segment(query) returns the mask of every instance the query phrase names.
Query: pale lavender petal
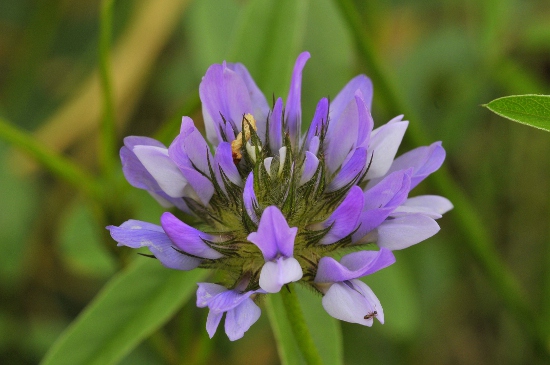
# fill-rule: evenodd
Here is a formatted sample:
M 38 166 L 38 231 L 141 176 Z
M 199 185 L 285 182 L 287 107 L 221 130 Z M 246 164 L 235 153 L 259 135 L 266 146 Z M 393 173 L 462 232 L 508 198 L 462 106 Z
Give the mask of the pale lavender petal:
M 315 113 L 309 128 L 304 142 L 305 144 L 305 149 L 313 152 L 314 147 L 311 146 L 312 141 L 315 136 L 319 136 L 323 128 L 328 122 L 328 116 L 329 102 L 327 98 L 323 98 L 318 102 Z M 318 146 L 315 149 L 314 155 L 315 153 L 316 155 Z
M 215 297 L 219 294 L 228 290 L 227 288 L 221 285 L 210 283 L 197 283 L 198 287 L 196 295 L 197 295 L 197 299 L 196 303 L 197 307 L 202 308 L 207 306 L 212 300 Z
M 395 217 L 405 215 L 417 213 L 421 213 L 435 219 L 441 218 L 442 214 L 446 213 L 453 208 L 452 203 L 444 197 L 432 195 L 424 195 L 407 199 L 401 206 L 397 207 L 391 215 Z
M 195 168 L 207 175 L 210 173 L 208 164 L 208 160 L 212 161 L 212 156 L 208 145 L 201 134 L 196 128 L 191 118 L 183 117 L 182 126 L 182 130 L 184 130 L 173 142 L 168 149 L 169 155 L 174 162 L 180 167 Z
M 257 232 L 250 233 L 247 239 L 255 244 L 261 250 L 266 261 L 270 261 L 276 258 L 278 254 L 287 257 L 292 257 L 295 237 L 297 233 L 297 227 L 290 228 L 285 218 L 279 209 L 275 206 L 269 206 L 264 211 L 261 217 Z
M 184 189 L 187 184 L 187 180 L 185 179 L 177 165 L 172 161 L 168 155 L 168 150 L 160 147 L 150 146 L 143 146 L 139 145 L 134 147 L 133 151 L 137 157 L 150 174 L 153 176 L 163 191 L 170 196 L 175 198 L 184 196 Z
M 356 323 L 367 326 L 372 326 L 373 319 L 364 319 L 366 315 L 375 311 L 383 311 L 378 299 L 373 300 L 373 296 L 376 298 L 368 286 L 357 279 L 349 282 L 340 282 L 332 285 L 322 299 L 322 303 L 325 310 L 333 317 L 351 323 Z
M 304 184 L 310 180 L 314 175 L 318 167 L 319 163 L 319 161 L 317 157 L 312 153 L 306 150 L 305 155 L 305 159 L 304 161 L 302 174 L 300 179 L 299 186 L 303 185 Z
M 214 165 L 216 165 L 220 168 L 230 181 L 236 185 L 242 186 L 242 180 L 238 171 L 233 161 L 232 155 L 231 146 L 229 142 L 223 142 L 218 145 L 216 150 L 215 159 Z M 223 186 L 223 182 L 221 178 L 219 169 L 213 166 L 217 175 L 219 183 Z
M 409 192 L 412 169 L 395 172 L 387 176 L 376 185 L 368 190 L 364 194 L 364 204 L 363 211 L 360 218 L 360 226 L 353 236 L 353 241 L 357 241 L 378 226 L 400 205 L 405 201 Z
M 363 295 L 371 305 L 373 309 L 377 312 L 376 317 L 378 321 L 382 324 L 384 324 L 384 315 L 383 308 L 380 302 L 374 293 L 370 288 L 370 287 L 363 282 L 359 280 L 352 280 L 351 282 L 357 290 L 363 294 Z M 372 318 L 367 321 L 373 321 Z
M 320 138 L 317 136 L 313 136 L 309 142 L 308 151 L 315 155 L 318 153 L 320 145 Z
M 161 217 L 161 221 L 162 227 L 168 236 L 179 249 L 194 256 L 210 259 L 218 259 L 224 256 L 223 255 L 210 247 L 202 240 L 215 241 L 216 237 L 213 236 L 200 231 L 182 222 L 171 213 L 165 212 Z
M 283 143 L 283 102 L 281 98 L 278 98 L 274 105 L 272 113 L 270 114 L 269 125 L 269 145 L 272 153 L 276 154 L 278 150 L 282 147 Z
M 395 262 L 395 258 L 392 252 L 386 248 L 382 248 L 378 251 L 361 251 L 352 253 L 344 256 L 339 262 L 330 257 L 324 257 L 319 261 L 317 273 L 314 281 L 320 283 L 339 282 L 347 280 L 356 279 L 373 273 L 391 265 Z
M 264 95 L 256 84 L 245 66 L 240 63 L 230 64 L 232 63 L 227 63 L 227 67 L 236 72 L 242 79 L 247 87 L 252 105 L 252 114 L 257 122 L 257 133 L 263 143 L 265 141 L 266 127 L 265 123 L 270 109 L 266 99 Z
M 295 145 L 298 141 L 301 125 L 301 95 L 302 71 L 307 61 L 310 57 L 309 52 L 303 52 L 298 57 L 294 67 L 289 91 L 285 107 L 285 118 L 291 142 Z
M 264 159 L 264 166 L 269 176 L 272 177 L 271 171 L 271 167 L 273 159 L 273 157 L 268 157 Z
M 371 179 L 384 176 L 387 173 L 391 166 L 408 125 L 408 121 L 404 121 L 402 122 L 398 122 L 388 123 L 373 131 L 371 135 L 368 151 L 368 160 L 370 164 L 370 167 L 366 177 L 367 179 Z
M 243 337 L 245 332 L 258 320 L 261 314 L 260 308 L 256 305 L 252 299 L 248 298 L 234 309 L 228 311 L 225 320 L 225 331 L 228 337 L 232 342 Z
M 180 167 L 181 173 L 185 179 L 192 188 L 197 197 L 203 205 L 207 206 L 211 198 L 214 193 L 214 186 L 210 180 L 206 177 L 196 170 L 192 168 L 188 168 Z M 184 196 L 190 196 L 187 192 Z
M 357 185 L 351 188 L 346 197 L 331 215 L 322 225 L 326 228 L 331 227 L 330 231 L 321 239 L 320 244 L 331 244 L 349 235 L 357 228 L 359 219 L 363 206 L 363 192 Z
M 166 148 L 166 146 L 157 140 L 156 140 L 152 138 L 139 136 L 128 136 L 124 138 L 124 144 L 131 152 L 135 146 L 139 145 L 152 146 Z
M 210 338 L 214 336 L 216 332 L 220 322 L 223 316 L 223 312 L 215 312 L 211 310 L 210 309 L 207 319 L 206 325 L 207 333 L 208 333 Z
M 259 221 L 254 208 L 258 206 L 258 202 L 254 190 L 254 176 L 252 171 L 250 173 L 246 180 L 245 186 L 243 192 L 243 202 L 247 213 L 254 223 L 258 223 Z
M 414 168 L 411 181 L 411 190 L 429 175 L 437 170 L 442 164 L 445 158 L 445 151 L 440 142 L 436 142 L 428 146 L 419 147 L 400 156 L 394 161 L 387 173 L 399 170 L 410 168 Z
M 367 151 L 363 148 L 357 148 L 353 153 L 352 157 L 350 158 L 330 183 L 327 187 L 326 191 L 329 192 L 337 190 L 347 185 L 354 179 L 363 174 L 366 167 L 367 155 Z
M 137 188 L 152 191 L 161 191 L 160 187 L 156 181 L 143 165 L 134 152 L 127 147 L 123 146 L 120 150 L 120 156 L 122 164 L 123 173 L 127 181 L 133 186 Z
M 221 130 L 226 134 L 227 141 L 231 141 L 235 139 L 235 135 L 241 128 L 242 118 L 244 114 L 254 112 L 248 88 L 246 84 L 238 73 L 230 69 L 224 61 L 224 65 L 216 64 L 210 66 L 202 80 L 199 89 L 200 98 L 202 103 L 204 121 L 208 139 L 214 145 L 218 145 L 222 140 Z M 227 123 L 224 123 L 222 117 L 223 116 Z
M 357 140 L 355 146 L 360 147 L 367 148 L 370 140 L 370 136 L 374 126 L 374 122 L 369 109 L 364 101 L 363 96 L 361 90 L 357 90 L 355 97 L 357 105 L 358 111 L 358 127 Z
M 360 90 L 368 108 L 371 109 L 373 94 L 373 86 L 371 80 L 364 75 L 358 75 L 350 81 L 346 85 L 338 94 L 330 104 L 330 120 L 338 120 L 341 115 L 348 104 L 354 97 L 357 90 Z
M 242 293 L 236 290 L 227 290 L 218 294 L 208 301 L 208 306 L 211 311 L 218 312 L 226 312 L 237 307 L 244 301 L 248 299 L 251 295 L 255 293 L 254 291 L 250 291 Z
M 359 118 L 357 102 L 353 97 L 338 120 L 332 119 L 329 124 L 324 146 L 326 165 L 330 173 L 333 173 L 339 169 L 348 155 L 353 149 L 357 141 L 357 137 Z
M 420 214 L 412 214 L 387 220 L 380 225 L 377 229 L 377 238 L 376 242 L 378 246 L 387 248 L 391 250 L 398 250 L 403 249 L 420 242 L 432 236 L 438 232 L 440 228 L 436 221 L 426 215 Z
M 301 279 L 303 274 L 301 266 L 295 258 L 291 257 L 279 257 L 275 262 L 271 261 L 267 261 L 264 265 L 260 274 L 259 284 L 262 289 L 269 293 L 274 293 L 279 292 L 282 286 L 288 283 L 297 281 Z
M 156 258 L 166 267 L 179 270 L 190 270 L 199 266 L 201 260 L 180 253 L 175 250 L 172 242 L 160 226 L 145 222 L 134 220 L 130 220 L 123 223 L 120 227 L 112 226 L 107 227 L 114 240 L 118 242 L 118 246 L 124 245 L 132 248 L 147 247 Z

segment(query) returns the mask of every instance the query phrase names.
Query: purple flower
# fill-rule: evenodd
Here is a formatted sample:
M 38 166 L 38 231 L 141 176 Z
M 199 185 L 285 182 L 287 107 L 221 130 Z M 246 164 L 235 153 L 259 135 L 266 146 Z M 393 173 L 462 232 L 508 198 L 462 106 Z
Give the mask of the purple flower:
M 230 340 L 234 341 L 243 337 L 244 333 L 257 321 L 261 314 L 261 310 L 250 297 L 250 296 L 256 293 L 254 291 L 242 292 L 235 290 L 229 290 L 223 286 L 210 283 L 198 283 L 199 288 L 197 291 L 197 306 L 201 308 L 208 306 L 210 310 L 207 320 L 206 328 L 211 339 L 213 337 L 221 320 L 224 313 L 227 313 L 225 321 L 225 331 Z
M 119 227 L 109 226 L 110 233 L 119 244 L 134 248 L 145 247 L 165 266 L 186 271 L 197 267 L 219 271 L 223 285 L 200 283 L 197 295 L 197 306 L 210 308 L 207 326 L 208 334 L 213 335 L 222 317 L 226 313 L 225 330 L 231 340 L 240 338 L 258 318 L 261 309 L 254 302 L 258 297 L 280 291 L 284 285 L 299 281 L 323 294 L 323 305 L 329 314 L 343 320 L 371 326 L 374 318 L 384 322 L 382 306 L 368 286 L 358 279 L 392 264 L 395 260 L 391 250 L 403 249 L 431 237 L 440 229 L 436 221 L 453 206 L 447 199 L 433 195 L 411 196 L 411 190 L 443 164 L 445 152 L 440 142 L 418 148 L 395 157 L 409 123 L 401 115 L 376 128 L 371 113 L 373 94 L 373 83 L 364 75 L 355 76 L 329 103 L 329 98 L 321 98 L 306 134 L 301 136 L 302 124 L 301 90 L 302 72 L 310 55 L 304 51 L 296 60 L 287 97 L 276 97 L 271 108 L 244 65 L 225 62 L 208 67 L 199 87 L 206 136 L 206 140 L 189 117 L 183 117 L 180 132 L 168 147 L 147 137 L 127 137 L 120 153 L 125 176 L 131 185 L 147 191 L 166 208 L 174 206 L 182 212 L 165 212 L 160 218 L 161 226 L 137 221 L 128 221 Z M 197 227 L 189 225 L 183 215 L 192 215 Z M 350 250 L 358 251 L 334 260 Z M 365 251 L 372 248 L 376 244 L 380 251 Z
M 255 244 L 261 251 L 265 259 L 265 263 L 262 268 L 259 280 L 259 284 L 262 289 L 269 293 L 274 293 L 279 291 L 284 284 L 300 280 L 302 277 L 302 269 L 299 263 L 293 256 L 294 241 L 298 230 L 296 227 L 290 228 L 280 210 L 275 206 L 269 206 L 264 211 L 261 218 L 257 232 L 253 232 L 248 235 L 247 239 Z
M 314 281 L 323 289 L 323 284 L 331 285 L 325 291 L 322 303 L 326 311 L 335 318 L 352 323 L 356 323 L 372 327 L 374 317 L 378 319 L 380 323 L 384 324 L 384 314 L 381 304 L 370 288 L 358 278 L 371 274 L 394 263 L 396 257 L 387 249 L 383 248 L 379 251 L 364 251 L 352 253 L 345 256 L 339 262 L 329 257 L 324 257 L 319 261 L 318 270 Z

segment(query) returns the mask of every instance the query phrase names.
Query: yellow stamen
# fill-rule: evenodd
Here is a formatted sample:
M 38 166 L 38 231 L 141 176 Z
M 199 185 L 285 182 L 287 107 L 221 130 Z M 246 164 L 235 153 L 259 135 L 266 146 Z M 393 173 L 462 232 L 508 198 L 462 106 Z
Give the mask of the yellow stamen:
M 243 144 L 242 131 L 236 137 L 236 139 L 231 142 L 231 146 L 233 159 L 236 164 L 242 159 L 241 149 Z M 244 115 L 243 119 L 245 137 L 245 141 L 248 141 L 251 136 L 250 126 L 256 131 L 257 130 L 255 118 L 249 113 Z

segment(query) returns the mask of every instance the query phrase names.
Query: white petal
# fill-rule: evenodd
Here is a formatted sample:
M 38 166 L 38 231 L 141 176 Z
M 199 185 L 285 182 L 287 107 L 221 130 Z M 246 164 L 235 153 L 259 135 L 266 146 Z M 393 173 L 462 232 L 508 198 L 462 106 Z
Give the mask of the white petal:
M 286 159 L 286 154 L 287 150 L 286 146 L 284 146 L 279 149 L 279 156 L 280 160 L 279 165 L 278 176 L 280 176 L 283 170 Z
M 274 157 L 269 157 L 264 159 L 264 166 L 267 171 L 268 174 L 271 178 L 271 166 L 273 158 Z
M 322 299 L 322 305 L 329 315 L 337 319 L 352 323 L 356 323 L 368 326 L 371 326 L 373 321 L 363 318 L 369 313 L 373 311 L 373 307 L 364 295 L 356 290 L 354 290 L 344 283 L 339 281 L 331 286 Z
M 403 137 L 408 125 L 408 121 L 401 122 L 397 122 L 389 123 L 378 128 L 372 132 L 368 152 L 367 164 L 371 163 L 366 178 L 370 179 L 383 176 L 387 173 L 393 161 Z
M 398 250 L 403 249 L 420 242 L 432 236 L 439 231 L 440 227 L 433 219 L 423 214 L 412 214 L 385 221 L 377 229 L 378 236 L 377 243 L 379 247 L 385 247 L 392 250 Z
M 134 147 L 133 151 L 143 165 L 147 170 L 155 179 L 163 191 L 171 197 L 177 198 L 184 196 L 184 190 L 187 184 L 186 180 L 177 166 L 170 158 L 168 155 L 168 150 L 162 147 L 138 145 Z
M 279 257 L 275 262 L 271 261 L 266 262 L 263 267 L 260 276 L 259 283 L 261 288 L 267 292 L 272 293 L 279 292 L 282 286 L 288 283 L 300 280 L 303 274 L 302 269 L 297 260 L 292 257 L 288 258 Z

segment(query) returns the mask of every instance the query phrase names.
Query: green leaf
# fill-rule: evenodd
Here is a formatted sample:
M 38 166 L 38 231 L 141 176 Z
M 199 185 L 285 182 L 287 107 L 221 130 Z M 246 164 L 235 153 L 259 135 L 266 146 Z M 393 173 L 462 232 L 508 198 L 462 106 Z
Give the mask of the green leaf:
M 324 364 L 343 364 L 343 346 L 341 330 L 339 322 L 335 319 L 329 316 L 324 310 L 321 303 L 321 297 L 299 286 L 293 286 L 297 292 L 306 322 Z M 266 303 L 266 309 L 277 343 L 280 360 L 283 365 L 298 365 L 305 364 L 291 329 L 280 294 L 272 294 L 267 296 Z M 288 290 L 285 287 L 281 290 Z
M 90 365 L 95 364 L 100 365 L 115 364 L 158 328 L 162 326 L 192 295 L 196 287 L 196 282 L 201 280 L 207 275 L 207 271 L 197 270 L 185 272 L 166 269 L 156 260 L 144 258 L 137 259 L 130 267 L 113 278 L 71 325 L 52 347 L 43 360 L 42 365 L 56 365 L 69 364 Z
M 550 131 L 550 95 L 532 95 L 521 95 L 504 97 L 494 100 L 487 104 L 483 105 L 495 113 L 503 117 L 519 123 L 525 124 L 543 130 Z

